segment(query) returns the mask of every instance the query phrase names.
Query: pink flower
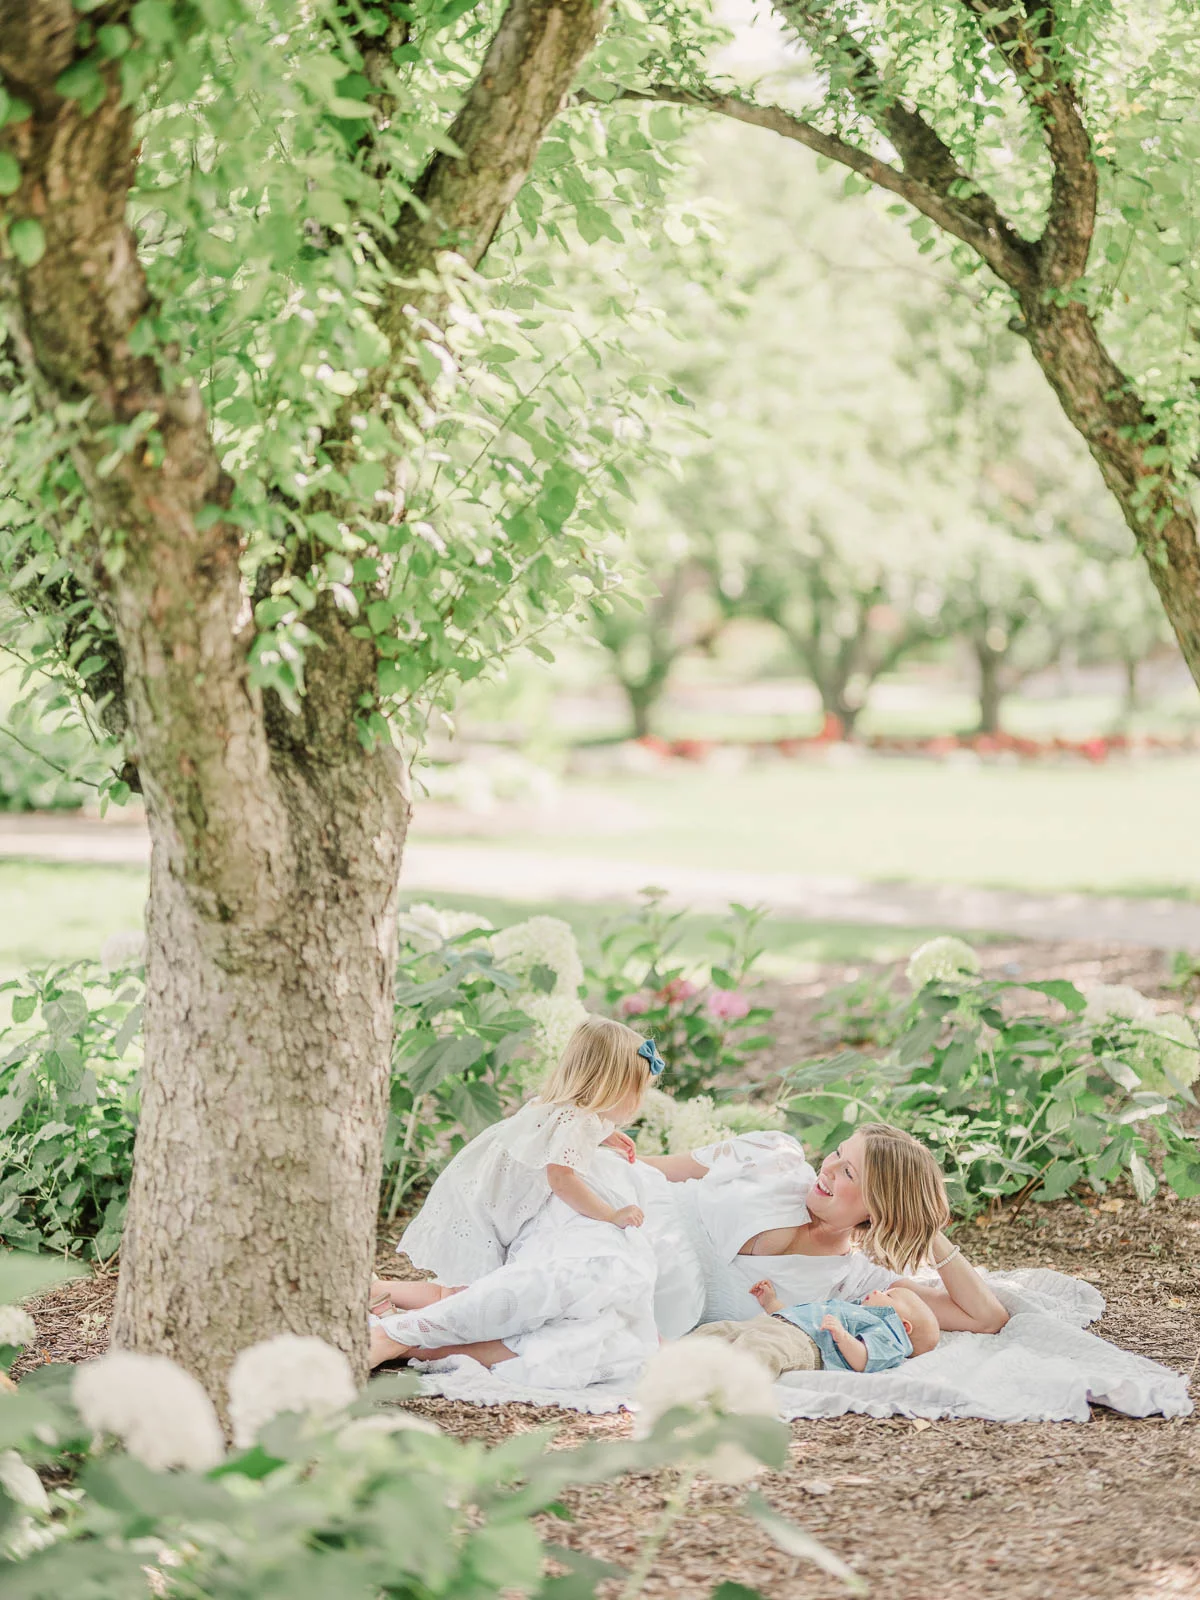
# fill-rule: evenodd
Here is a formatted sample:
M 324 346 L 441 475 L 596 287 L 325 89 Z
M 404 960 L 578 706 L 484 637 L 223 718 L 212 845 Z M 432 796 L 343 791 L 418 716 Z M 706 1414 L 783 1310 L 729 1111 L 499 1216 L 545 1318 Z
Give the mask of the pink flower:
M 656 997 L 659 1001 L 670 1005 L 681 1004 L 694 997 L 698 992 L 696 985 L 683 978 L 676 978 L 671 980 L 658 992 Z
M 713 989 L 707 998 L 707 1009 L 712 1017 L 719 1020 L 731 1021 L 743 1018 L 748 1014 L 750 1007 L 749 1001 L 741 994 L 736 991 L 719 989 Z
M 653 1004 L 653 997 L 645 992 L 625 996 L 619 1003 L 617 1008 L 620 1016 L 627 1017 L 642 1015 L 651 1009 Z

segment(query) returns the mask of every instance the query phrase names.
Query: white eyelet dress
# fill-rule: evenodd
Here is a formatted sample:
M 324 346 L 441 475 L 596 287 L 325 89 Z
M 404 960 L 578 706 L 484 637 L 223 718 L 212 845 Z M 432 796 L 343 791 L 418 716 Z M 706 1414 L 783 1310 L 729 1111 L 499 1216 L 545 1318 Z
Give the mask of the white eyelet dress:
M 510 1117 L 491 1126 L 460 1150 L 436 1179 L 425 1202 L 396 1247 L 418 1267 L 431 1270 L 447 1285 L 469 1284 L 500 1266 L 521 1230 L 552 1198 L 545 1169 L 550 1165 L 566 1166 L 586 1176 L 603 1141 L 614 1127 L 595 1113 L 570 1105 L 548 1104 L 534 1099 Z
M 495 1378 L 521 1388 L 578 1391 L 597 1383 L 633 1383 L 659 1342 L 654 1313 L 658 1263 L 655 1244 L 644 1229 L 625 1229 L 581 1216 L 553 1195 L 524 1226 L 511 1245 L 505 1264 L 476 1279 L 460 1292 L 421 1310 L 386 1315 L 378 1319 L 390 1338 L 417 1351 L 501 1339 L 516 1355 L 493 1368 Z M 634 1167 L 614 1153 L 601 1150 L 587 1181 L 613 1207 L 641 1202 Z

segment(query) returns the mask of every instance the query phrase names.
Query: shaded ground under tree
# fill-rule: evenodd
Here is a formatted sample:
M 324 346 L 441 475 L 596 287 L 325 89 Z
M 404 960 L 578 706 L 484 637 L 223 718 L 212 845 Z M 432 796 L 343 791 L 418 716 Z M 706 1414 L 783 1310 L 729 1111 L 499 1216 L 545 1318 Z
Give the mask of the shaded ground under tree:
M 790 1465 L 761 1482 L 767 1499 L 852 1561 L 875 1592 L 906 1600 L 1192 1600 L 1200 1591 L 1200 1533 L 1195 1514 L 1195 1486 L 1200 1465 L 1200 1420 L 1127 1419 L 1097 1408 L 1089 1424 L 926 1423 L 856 1417 L 794 1423 Z M 1107 1309 L 1097 1331 L 1117 1343 L 1181 1371 L 1200 1372 L 1200 1201 L 1161 1195 L 1147 1208 L 1123 1190 L 1105 1199 L 1030 1206 L 970 1229 L 969 1252 L 982 1267 L 1045 1266 L 1088 1278 L 1106 1295 Z M 756 1588 L 771 1600 L 834 1600 L 845 1593 L 823 1575 L 767 1546 L 748 1522 L 729 1520 L 737 1492 L 705 1483 L 694 1492 L 695 1515 L 675 1526 L 644 1593 L 700 1600 L 723 1578 Z M 649 1474 L 565 1494 L 570 1519 L 551 1529 L 555 1541 L 625 1564 L 662 1509 L 667 1476 Z M 984 964 L 993 972 L 1018 963 L 1027 977 L 1053 972 L 1083 982 L 1129 982 L 1163 995 L 1168 963 L 1160 953 L 1094 945 L 1016 943 L 986 947 Z M 86 1361 L 105 1349 L 116 1279 L 109 1271 L 68 1284 L 34 1306 L 40 1339 L 16 1371 L 47 1361 Z M 553 1426 L 563 1447 L 627 1432 L 628 1416 L 589 1417 L 519 1404 L 482 1409 L 431 1398 L 410 1405 L 455 1435 L 492 1444 L 535 1427 Z M 814 1017 L 827 992 L 856 969 L 828 966 L 803 983 L 773 985 L 780 1044 L 762 1063 L 766 1069 L 822 1048 Z M 394 1276 L 401 1218 L 378 1241 L 378 1266 Z

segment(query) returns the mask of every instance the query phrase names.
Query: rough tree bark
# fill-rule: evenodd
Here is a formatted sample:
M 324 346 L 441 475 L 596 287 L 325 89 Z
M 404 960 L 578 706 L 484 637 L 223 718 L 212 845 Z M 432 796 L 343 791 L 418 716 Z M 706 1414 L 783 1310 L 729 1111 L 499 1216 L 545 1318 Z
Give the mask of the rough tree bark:
M 848 33 L 840 33 L 821 0 L 771 0 L 784 25 L 812 48 L 816 60 L 832 63 L 841 88 L 897 154 L 899 166 L 776 105 L 761 105 L 739 95 L 661 83 L 631 97 L 696 107 L 777 133 L 845 166 L 913 206 L 948 234 L 970 246 L 1014 294 L 1031 350 L 1072 424 L 1084 439 L 1137 542 L 1193 677 L 1200 685 L 1200 528 L 1186 482 L 1157 459 L 1166 440 L 1104 344 L 1095 315 L 1071 293 L 1086 271 L 1096 222 L 1098 175 L 1077 89 L 1063 71 L 1054 7 L 1037 0 L 999 8 L 990 0 L 957 0 L 1009 70 L 1044 138 L 1051 174 L 1049 205 L 1041 236 L 1024 238 L 980 182 L 961 166 L 929 120 L 889 89 L 869 49 Z
M 315 1334 L 344 1349 L 365 1373 L 365 1298 L 374 1238 L 390 1050 L 397 890 L 408 808 L 405 774 L 393 750 L 364 751 L 353 722 L 359 696 L 375 688 L 375 646 L 351 636 L 331 605 L 309 618 L 324 647 L 311 653 L 303 711 L 294 717 L 250 686 L 248 653 L 254 630 L 240 567 L 241 531 L 221 515 L 230 498 L 197 391 L 167 384 L 154 359 L 132 355 L 126 335 L 151 308 L 125 209 L 136 157 L 132 110 L 121 107 L 115 68 L 103 103 L 87 117 L 53 85 L 75 56 L 77 15 L 70 0 L 0 0 L 0 75 L 35 111 L 0 140 L 21 161 L 22 185 L 6 204 L 10 217 L 37 216 L 45 230 L 46 254 L 34 270 L 6 269 L 11 335 L 43 404 L 91 399 L 73 448 L 97 527 L 118 532 L 126 557 L 115 573 L 104 566 L 100 539 L 71 552 L 77 577 L 113 624 L 152 840 L 143 1098 L 114 1329 L 118 1345 L 170 1355 L 196 1374 L 219 1402 L 236 1351 L 283 1330 Z M 464 155 L 434 157 L 422 183 L 430 214 L 401 229 L 396 251 L 411 269 L 430 267 L 446 243 L 480 259 L 605 16 L 591 0 L 513 0 L 451 134 Z M 96 466 L 112 445 L 104 430 L 151 411 L 162 451 L 135 450 L 106 476 Z M 405 338 L 403 289 L 381 315 L 398 358 Z M 105 21 L 120 21 L 127 7 L 107 7 Z

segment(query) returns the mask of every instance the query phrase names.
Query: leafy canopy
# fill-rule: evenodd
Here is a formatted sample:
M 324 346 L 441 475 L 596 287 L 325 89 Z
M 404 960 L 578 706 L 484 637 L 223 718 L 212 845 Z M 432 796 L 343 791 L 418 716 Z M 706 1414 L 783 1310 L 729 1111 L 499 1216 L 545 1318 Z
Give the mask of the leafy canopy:
M 232 493 L 227 515 L 242 529 L 253 682 L 297 710 L 323 607 L 331 605 L 377 652 L 377 688 L 353 709 L 364 742 L 418 735 L 431 708 L 519 646 L 545 654 L 544 628 L 618 586 L 626 462 L 648 454 L 660 388 L 622 346 L 638 295 L 607 261 L 590 267 L 585 246 L 631 239 L 660 220 L 674 168 L 677 113 L 583 105 L 560 118 L 478 274 L 455 256 L 405 275 L 402 229 L 423 208 L 414 186 L 433 155 L 456 152 L 448 131 L 504 10 L 502 4 L 323 2 L 300 10 L 279 0 L 140 0 L 115 24 L 90 0 L 79 0 L 78 56 L 57 87 L 93 115 L 115 70 L 125 102 L 137 108 L 142 142 L 129 207 L 154 306 L 128 333 L 134 352 L 152 354 L 171 382 L 197 385 Z M 0 469 L 0 573 L 10 598 L 0 642 L 20 651 L 37 693 L 105 725 L 115 768 L 123 725 L 108 619 L 72 581 L 70 555 L 93 544 L 110 575 L 124 562 L 123 529 L 99 525 L 72 452 L 89 402 L 41 406 L 11 346 L 0 370 L 0 423 L 10 442 Z M 616 14 L 593 59 L 599 83 L 634 73 L 642 56 L 668 41 L 632 1 Z M 133 451 L 154 459 L 160 445 L 148 410 L 110 433 L 102 475 Z M 8 246 L 23 260 L 41 246 L 12 222 Z M 555 280 L 565 260 L 584 295 L 562 293 Z M 2 113 L 17 122 L 31 109 L 8 97 Z M 102 777 L 100 787 L 123 799 L 124 783 Z M 20 179 L 4 161 L 0 189 Z

